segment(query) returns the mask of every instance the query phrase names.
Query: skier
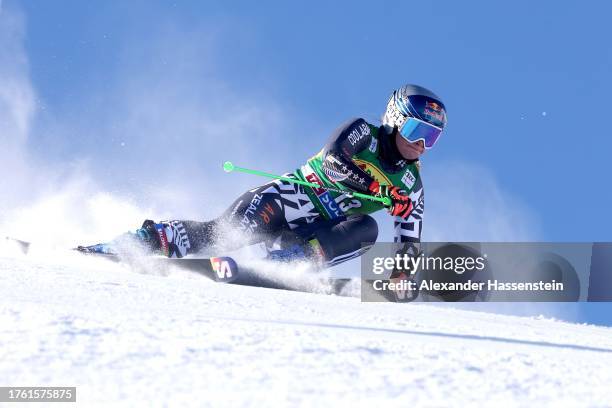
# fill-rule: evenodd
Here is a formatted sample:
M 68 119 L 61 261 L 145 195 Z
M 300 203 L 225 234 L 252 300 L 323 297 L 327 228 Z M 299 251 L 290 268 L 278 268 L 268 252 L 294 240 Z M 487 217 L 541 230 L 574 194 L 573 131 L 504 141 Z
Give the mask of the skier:
M 278 179 L 243 193 L 219 218 L 204 222 L 184 220 L 163 221 L 158 223 L 147 219 L 134 236 L 151 251 L 171 257 L 179 257 L 203 251 L 224 251 L 260 242 L 266 243 L 269 259 L 284 261 L 307 260 L 320 267 L 328 267 L 361 255 L 376 241 L 378 233 L 377 223 L 369 214 L 385 208 L 381 203 L 352 196 L 352 191 L 391 199 L 391 205 L 386 209 L 394 218 L 395 242 L 403 243 L 404 251 L 416 255 L 421 236 L 424 205 L 419 157 L 434 146 L 446 124 L 446 111 L 441 99 L 428 89 L 414 85 L 406 85 L 393 92 L 389 99 L 379 128 L 360 118 L 350 120 L 334 131 L 324 148 L 293 173 L 284 176 L 318 184 L 323 188 L 312 188 Z M 80 247 L 84 251 L 100 251 L 100 246 Z M 346 192 L 328 191 L 325 187 Z

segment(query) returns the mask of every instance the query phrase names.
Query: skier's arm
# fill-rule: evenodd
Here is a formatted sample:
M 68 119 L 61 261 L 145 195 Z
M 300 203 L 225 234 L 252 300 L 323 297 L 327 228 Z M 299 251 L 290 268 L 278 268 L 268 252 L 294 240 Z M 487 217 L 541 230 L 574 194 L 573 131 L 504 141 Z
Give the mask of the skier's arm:
M 417 257 L 420 252 L 420 247 L 422 227 L 422 221 L 424 210 L 424 197 L 423 188 L 420 177 L 414 190 L 410 195 L 414 207 L 409 217 L 406 219 L 399 217 L 394 217 L 394 233 L 395 231 L 394 241 L 398 247 L 396 254 L 403 255 L 405 254 L 411 257 Z M 403 270 L 395 269 L 390 277 L 397 279 L 407 279 L 417 273 L 417 270 Z M 416 295 L 416 291 L 413 295 Z
M 409 254 L 416 255 L 421 239 L 422 225 L 422 221 L 424 210 L 424 194 L 421 179 L 419 178 L 415 187 L 409 196 L 413 204 L 413 209 L 408 218 L 406 219 L 399 217 L 394 217 L 394 231 L 395 233 L 394 242 L 399 243 L 405 243 L 409 245 L 404 245 Z M 413 248 L 409 251 L 407 250 Z
M 355 191 L 367 193 L 374 179 L 368 174 L 357 166 L 352 159 L 354 155 L 368 148 L 372 141 L 372 137 L 369 125 L 362 119 L 353 119 L 334 131 L 323 150 L 323 169 L 325 173 L 332 181 L 341 183 L 347 187 Z

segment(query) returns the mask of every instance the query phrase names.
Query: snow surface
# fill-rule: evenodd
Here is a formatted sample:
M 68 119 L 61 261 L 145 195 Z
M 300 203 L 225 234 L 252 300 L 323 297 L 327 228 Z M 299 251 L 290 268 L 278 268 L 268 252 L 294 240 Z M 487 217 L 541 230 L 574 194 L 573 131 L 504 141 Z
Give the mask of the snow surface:
M 488 314 L 420 304 L 360 303 L 360 299 L 219 284 L 182 271 L 138 273 L 111 262 L 79 256 L 33 254 L 28 257 L 4 254 L 0 259 L 0 386 L 76 386 L 78 405 L 119 404 L 126 406 L 295 406 L 431 406 L 502 403 L 506 405 L 545 405 L 612 406 L 612 329 L 549 320 Z

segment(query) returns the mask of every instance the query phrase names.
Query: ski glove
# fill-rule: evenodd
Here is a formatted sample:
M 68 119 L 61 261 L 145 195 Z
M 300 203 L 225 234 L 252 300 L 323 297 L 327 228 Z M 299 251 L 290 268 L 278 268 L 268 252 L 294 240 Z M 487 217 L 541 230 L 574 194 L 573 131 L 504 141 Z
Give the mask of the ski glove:
M 377 181 L 373 181 L 370 185 L 368 189 L 371 194 L 381 197 L 389 197 L 391 200 L 391 205 L 388 210 L 391 215 L 400 217 L 406 219 L 409 217 L 413 209 L 412 201 L 405 191 L 395 186 L 384 185 L 380 185 Z

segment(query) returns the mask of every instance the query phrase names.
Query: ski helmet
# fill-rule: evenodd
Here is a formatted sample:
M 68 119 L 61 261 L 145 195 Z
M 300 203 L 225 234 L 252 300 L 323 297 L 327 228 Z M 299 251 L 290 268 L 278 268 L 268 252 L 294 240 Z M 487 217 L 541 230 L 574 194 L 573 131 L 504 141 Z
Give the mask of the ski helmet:
M 405 139 L 411 142 L 422 140 L 426 149 L 431 149 L 439 137 L 447 122 L 445 105 L 440 101 L 442 100 L 432 92 L 425 88 L 415 85 L 408 84 L 394 91 L 390 97 L 382 121 L 383 125 L 391 128 L 397 128 L 401 136 Z

